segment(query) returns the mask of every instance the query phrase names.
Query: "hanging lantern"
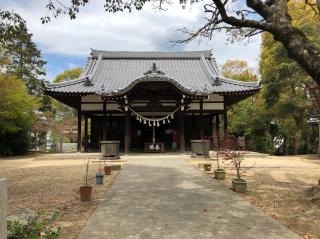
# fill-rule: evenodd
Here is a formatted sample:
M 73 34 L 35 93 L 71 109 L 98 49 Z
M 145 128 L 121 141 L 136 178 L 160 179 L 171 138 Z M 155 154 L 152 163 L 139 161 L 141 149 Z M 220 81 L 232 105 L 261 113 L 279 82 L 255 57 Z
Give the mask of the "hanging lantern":
M 137 120 L 139 120 L 139 116 L 137 114 L 136 119 Z
M 153 122 L 153 126 L 156 126 L 156 122 L 154 120 Z
M 151 127 L 152 126 L 150 120 L 149 123 L 149 127 Z
M 144 118 L 143 124 L 146 124 L 146 120 Z
M 140 124 L 142 122 L 142 118 L 140 116 L 139 120 Z
M 183 112 L 184 110 L 184 106 L 182 104 L 181 109 Z
M 128 111 L 128 106 L 125 106 L 125 111 Z
M 163 124 L 167 123 L 166 122 L 164 118 L 163 120 Z
M 167 122 L 170 123 L 169 117 L 168 119 L 167 117 Z
M 174 119 L 174 115 L 172 113 L 171 118 L 172 119 Z
M 160 124 L 158 120 L 157 123 L 157 127 L 160 127 Z

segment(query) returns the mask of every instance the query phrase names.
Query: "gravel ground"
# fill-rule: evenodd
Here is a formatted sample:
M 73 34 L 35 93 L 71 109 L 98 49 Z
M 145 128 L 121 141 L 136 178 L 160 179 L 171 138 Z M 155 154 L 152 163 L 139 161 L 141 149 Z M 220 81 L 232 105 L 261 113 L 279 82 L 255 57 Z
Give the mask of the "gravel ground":
M 34 211 L 40 210 L 49 214 L 54 212 L 58 212 L 60 216 L 56 224 L 62 228 L 61 238 L 76 238 L 87 221 L 95 209 L 99 201 L 103 200 L 104 196 L 118 172 L 113 172 L 112 175 L 105 177 L 105 185 L 95 185 L 95 174 L 99 168 L 98 164 L 90 163 L 89 176 L 89 185 L 93 186 L 93 200 L 88 203 L 81 203 L 79 199 L 79 188 L 84 182 L 84 160 L 33 160 L 33 157 L 19 157 L 17 158 L 0 159 L 0 177 L 4 178 L 8 178 L 8 214 L 12 214 L 24 208 L 28 208 Z
M 83 182 L 84 165 L 82 159 L 50 160 L 34 160 L 34 156 L 14 157 L 0 159 L 0 177 L 9 178 L 9 214 L 24 208 L 29 208 L 33 210 L 42 210 L 48 212 L 60 212 L 60 217 L 57 224 L 63 228 L 61 238 L 76 238 L 78 234 L 98 204 L 103 198 L 109 187 L 116 176 L 117 172 L 105 178 L 105 184 L 101 186 L 95 186 L 95 173 L 99 166 L 95 163 L 90 164 L 90 183 L 93 187 L 93 200 L 89 203 L 80 203 L 79 198 L 79 188 Z M 248 181 L 248 192 L 240 195 L 263 211 L 304 237 L 310 239 L 320 238 L 320 203 L 312 202 L 306 195 L 307 189 L 316 184 L 320 176 L 320 158 L 313 156 L 289 156 L 279 157 L 250 157 L 243 162 L 244 167 L 252 167 L 247 172 L 245 177 Z M 236 175 L 233 170 L 227 168 L 227 180 L 220 182 L 230 188 L 232 178 Z M 194 164 L 203 161 L 199 160 L 190 160 L 190 156 L 178 155 L 174 157 L 182 157 Z M 151 157 L 160 157 L 156 154 Z
M 276 219 L 289 228 L 307 239 L 320 239 L 320 202 L 311 202 L 311 198 L 307 197 L 306 192 L 311 186 L 315 185 L 320 177 L 320 158 L 317 156 L 307 155 L 305 156 L 285 156 L 281 157 L 271 156 L 264 158 L 249 158 L 243 161 L 243 166 L 251 168 L 247 172 L 244 177 L 248 182 L 248 192 L 240 195 L 267 214 Z M 236 175 L 233 169 L 227 167 L 227 180 L 220 182 L 227 187 L 231 187 L 231 181 Z M 195 164 L 205 161 L 191 160 L 191 163 Z M 213 168 L 217 167 L 214 161 Z

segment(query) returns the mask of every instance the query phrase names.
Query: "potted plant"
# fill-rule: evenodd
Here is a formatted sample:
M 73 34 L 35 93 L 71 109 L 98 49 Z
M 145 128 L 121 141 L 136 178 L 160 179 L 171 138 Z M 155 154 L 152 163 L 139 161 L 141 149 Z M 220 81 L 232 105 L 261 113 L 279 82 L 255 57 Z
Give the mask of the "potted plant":
M 204 163 L 203 166 L 205 171 L 211 171 L 211 165 L 212 167 L 211 163 Z
M 104 163 L 105 167 L 104 165 L 104 171 L 105 175 L 111 175 L 112 169 L 110 165 L 106 165 L 106 161 L 104 159 Z
M 87 202 L 91 201 L 92 191 L 92 186 L 88 186 L 88 181 L 89 165 L 90 161 L 88 160 L 86 160 L 85 163 L 85 169 L 84 182 L 84 186 L 81 186 L 80 189 L 80 200 L 83 202 Z
M 216 138 L 213 143 L 214 143 L 216 150 L 216 157 L 217 169 L 214 170 L 214 178 L 218 180 L 225 180 L 226 171 L 222 168 L 220 166 L 220 158 L 219 158 L 223 153 L 223 148 L 224 147 L 226 146 L 227 142 L 224 142 L 226 137 L 225 137 L 221 135 Z M 223 142 L 221 143 L 219 143 L 219 139 L 223 139 Z M 224 146 L 222 148 L 222 144 Z
M 99 158 L 99 169 L 97 173 L 96 174 L 96 184 L 98 185 L 102 185 L 104 182 L 104 174 L 102 172 L 101 167 L 101 163 L 100 165 L 101 161 L 101 158 Z
M 245 151 L 243 150 L 236 150 L 236 148 L 234 147 L 230 147 L 229 149 L 225 150 L 224 155 L 226 161 L 230 161 L 236 171 L 236 179 L 235 177 L 232 181 L 232 189 L 236 192 L 242 193 L 246 192 L 247 188 L 247 181 L 242 178 L 242 176 L 244 173 L 244 171 L 241 165 L 244 159 Z M 234 146 L 236 145 L 235 143 Z

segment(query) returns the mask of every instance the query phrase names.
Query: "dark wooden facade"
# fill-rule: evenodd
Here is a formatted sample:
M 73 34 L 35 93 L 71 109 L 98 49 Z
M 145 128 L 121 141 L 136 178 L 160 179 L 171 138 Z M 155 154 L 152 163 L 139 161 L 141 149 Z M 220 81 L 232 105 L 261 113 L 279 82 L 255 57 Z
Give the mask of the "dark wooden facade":
M 156 119 L 167 115 L 178 107 L 184 105 L 174 115 L 173 119 L 170 118 L 170 123 L 162 124 L 155 126 L 155 132 L 156 142 L 163 142 L 165 146 L 166 151 L 179 151 L 183 152 L 190 147 L 190 141 L 193 139 L 209 139 L 215 134 L 219 132 L 221 124 L 227 131 L 227 108 L 224 102 L 224 97 L 217 95 L 212 97 L 186 96 L 171 85 L 161 82 L 152 82 L 152 84 L 148 83 L 142 83 L 133 88 L 125 97 L 127 103 L 122 98 L 117 98 L 97 97 L 91 96 L 89 102 L 84 95 L 81 100 L 81 107 L 78 108 L 79 122 L 81 118 L 85 123 L 81 125 L 85 128 L 79 131 L 79 141 L 82 145 L 79 144 L 79 150 L 83 149 L 84 151 L 97 150 L 101 140 L 120 140 L 120 149 L 127 153 L 133 151 L 143 151 L 145 142 L 152 142 L 153 128 L 137 120 L 135 112 Z M 98 108 L 103 108 L 99 112 Z M 92 100 L 96 97 L 97 101 Z

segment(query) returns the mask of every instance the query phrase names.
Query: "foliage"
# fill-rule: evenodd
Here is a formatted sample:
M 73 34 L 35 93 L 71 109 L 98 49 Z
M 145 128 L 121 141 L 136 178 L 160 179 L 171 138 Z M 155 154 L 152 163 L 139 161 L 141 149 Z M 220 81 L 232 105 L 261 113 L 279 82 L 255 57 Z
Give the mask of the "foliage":
M 54 83 L 58 83 L 63 81 L 67 81 L 77 79 L 79 77 L 83 70 L 82 68 L 75 68 L 73 69 L 65 70 L 65 71 L 57 75 L 53 81 Z
M 30 141 L 30 129 L 35 118 L 34 109 L 37 104 L 35 97 L 29 95 L 25 86 L 22 81 L 16 78 L 15 76 L 7 74 L 0 74 L 0 99 L 1 97 L 0 106 L 0 154 L 5 154 L 22 153 L 27 151 L 31 148 Z
M 9 110 L 11 114 L 2 113 L 11 119 L 6 118 L 3 126 L 2 136 L 0 146 L 0 153 L 10 154 L 15 153 L 21 153 L 26 152 L 31 149 L 37 149 L 39 145 L 44 142 L 46 133 L 44 126 L 48 124 L 46 116 L 52 109 L 50 98 L 43 93 L 44 87 L 43 78 L 45 74 L 44 65 L 47 63 L 42 59 L 40 50 L 38 50 L 35 44 L 32 40 L 32 35 L 28 30 L 25 21 L 17 14 L 13 12 L 0 10 L 0 43 L 1 59 L 0 64 L 2 73 L 1 77 L 6 80 L 6 85 L 2 85 L 1 90 L 12 92 L 19 79 L 19 83 L 17 93 L 9 93 L 13 96 L 8 98 L 4 104 L 10 105 Z M 22 90 L 23 88 L 21 84 L 24 84 L 27 91 Z M 16 132 L 11 131 L 12 128 L 17 128 Z M 19 118 L 16 120 L 11 120 L 15 118 Z M 23 118 L 27 120 L 20 120 Z
M 306 130 L 309 127 L 307 121 L 310 115 L 319 114 L 320 104 L 319 97 L 320 89 L 297 63 L 289 59 L 286 51 L 282 45 L 275 41 L 271 35 L 266 33 L 263 38 L 261 53 L 260 68 L 262 79 L 265 86 L 263 91 L 266 107 L 270 115 L 271 119 L 275 124 L 277 129 L 274 133 L 286 139 L 287 149 L 290 152 L 299 153 L 306 152 L 301 145 L 307 139 L 303 139 L 303 135 L 307 135 Z M 289 11 L 291 15 L 293 24 L 298 28 L 304 31 L 309 40 L 318 47 L 320 42 L 319 36 L 320 24 L 317 17 L 312 14 L 312 9 L 302 10 L 302 3 L 298 1 L 288 3 Z
M 272 144 L 272 137 L 270 134 L 270 119 L 267 112 L 264 110 L 264 106 L 261 98 L 261 94 L 258 93 L 257 95 L 242 101 L 237 104 L 232 106 L 228 112 L 228 116 L 230 120 L 229 129 L 230 134 L 234 136 L 234 137 L 243 136 L 245 137 L 247 151 L 248 150 L 265 153 L 271 153 L 273 149 Z
M 75 110 L 53 99 L 53 106 L 55 113 L 52 122 L 51 127 L 52 133 L 54 140 L 60 142 L 60 148 L 61 150 L 63 141 L 75 142 L 76 140 L 75 136 L 73 133 L 73 129 L 77 122 L 76 114 Z M 75 68 L 73 69 L 67 70 L 57 75 L 53 81 L 53 82 L 58 83 L 64 81 L 74 80 L 78 78 L 82 72 L 82 68 Z
M 228 111 L 229 125 L 229 133 L 234 137 L 245 136 L 247 150 L 249 150 L 267 153 L 272 152 L 272 138 L 269 132 L 270 124 L 270 118 L 265 108 L 264 102 L 260 93 L 257 94 L 234 105 L 230 107 Z M 237 60 L 228 60 L 222 67 L 222 74 L 226 77 L 243 81 L 250 81 L 257 80 L 257 75 L 252 72 L 254 72 L 245 61 Z
M 32 34 L 28 32 L 27 26 L 25 21 L 17 14 L 13 12 L 5 11 L 0 11 L 0 44 L 2 47 L 3 55 L 10 57 L 10 62 L 7 66 L 8 72 L 15 75 L 20 79 L 24 81 L 30 93 L 37 96 L 42 96 L 43 84 L 39 79 L 39 77 L 43 77 L 45 75 L 44 68 L 43 68 L 46 63 L 47 62 L 41 59 L 41 52 L 37 48 L 35 44 L 32 40 Z
M 52 226 L 52 223 L 58 219 L 58 213 L 53 213 L 53 215 L 49 218 L 42 219 L 43 212 L 38 212 L 34 220 L 29 220 L 26 222 L 19 220 L 7 220 L 8 234 L 8 239 L 54 239 L 59 237 L 60 233 L 60 228 Z
M 302 16 L 311 15 L 318 18 L 320 5 L 317 0 L 303 0 L 299 1 L 293 0 L 286 1 L 260 0 L 249 0 L 245 1 L 239 0 L 214 0 L 206 2 L 190 0 L 180 0 L 179 3 L 184 9 L 189 5 L 201 4 L 203 8 L 203 20 L 196 29 L 190 29 L 186 27 L 179 30 L 187 35 L 185 39 L 177 40 L 178 43 L 188 42 L 196 38 L 211 38 L 218 32 L 224 31 L 228 34 L 231 41 L 247 39 L 263 32 L 268 32 L 278 41 L 282 43 L 290 58 L 297 62 L 313 79 L 316 83 L 320 84 L 320 60 L 319 47 L 314 44 L 312 40 L 306 36 L 308 28 L 298 28 L 295 18 L 294 13 L 300 11 Z M 50 13 L 55 18 L 62 14 L 68 14 L 71 19 L 75 19 L 81 8 L 87 5 L 91 0 L 71 0 L 64 3 L 58 0 L 47 0 L 47 4 L 48 14 L 41 19 L 43 24 L 51 21 Z M 113 13 L 136 10 L 141 10 L 149 0 L 136 0 L 128 1 L 124 0 L 112 1 L 107 0 L 103 6 L 106 12 Z M 171 1 L 154 0 L 152 4 L 162 11 L 173 6 L 169 5 L 173 2 Z M 298 11 L 289 11 L 292 4 Z
M 294 61 L 288 58 L 287 52 L 282 44 L 274 40 L 272 34 L 264 33 L 262 37 L 262 41 L 260 65 L 260 70 L 263 86 L 261 92 L 231 107 L 229 111 L 230 123 L 230 131 L 234 136 L 241 135 L 246 136 L 247 145 L 247 149 L 262 152 L 272 152 L 273 149 L 272 140 L 276 137 L 285 139 L 285 150 L 287 154 L 310 153 L 312 148 L 307 146 L 313 141 L 315 136 L 309 132 L 311 125 L 308 125 L 307 121 L 311 115 L 317 115 L 320 111 L 320 87 L 316 85 L 304 70 Z M 302 29 L 313 44 L 319 45 L 319 37 L 320 24 L 316 17 L 311 14 L 311 9 L 302 10 L 302 3 L 298 1 L 294 2 L 289 2 L 289 11 L 292 17 L 292 21 L 296 28 Z M 237 64 L 232 67 L 230 71 L 222 71 L 226 74 L 230 74 L 233 78 L 244 80 L 242 77 L 236 77 L 245 71 L 244 64 Z M 229 63 L 228 67 L 222 67 L 222 69 L 229 69 Z M 305 16 L 305 11 L 309 12 Z
M 250 67 L 249 67 L 247 62 L 242 60 L 229 60 L 222 66 L 221 70 L 222 74 L 227 78 L 230 78 L 235 80 L 244 81 L 257 81 L 257 76 Z

